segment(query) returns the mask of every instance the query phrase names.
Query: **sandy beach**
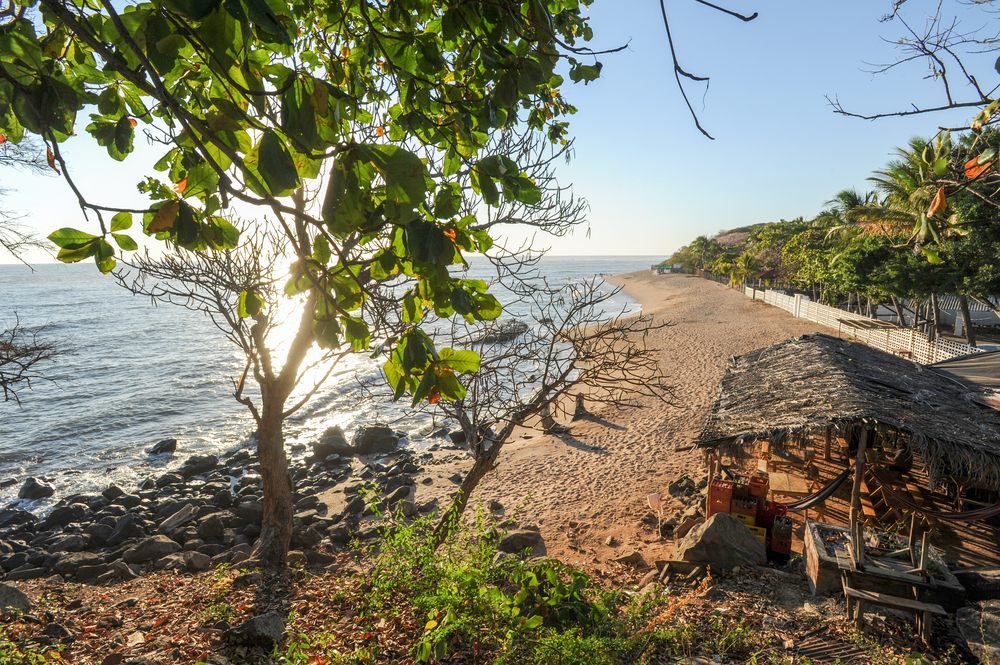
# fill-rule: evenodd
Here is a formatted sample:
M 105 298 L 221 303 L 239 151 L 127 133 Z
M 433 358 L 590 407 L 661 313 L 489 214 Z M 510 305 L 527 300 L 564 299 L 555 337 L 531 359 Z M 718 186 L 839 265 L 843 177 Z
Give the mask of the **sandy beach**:
M 671 325 L 653 332 L 649 344 L 658 350 L 659 361 L 674 388 L 673 407 L 648 399 L 637 408 L 618 409 L 589 406 L 595 417 L 573 422 L 568 434 L 550 435 L 530 429 L 517 432 L 502 452 L 498 468 L 484 479 L 472 500 L 500 500 L 508 518 L 522 505 L 518 523 L 538 525 L 546 543 L 546 555 L 589 569 L 600 569 L 611 559 L 634 549 L 649 563 L 671 552 L 673 543 L 656 539 L 655 521 L 649 522 L 646 496 L 657 491 L 665 494 L 668 483 L 689 472 L 695 480 L 705 476 L 701 453 L 676 453 L 675 448 L 692 442 L 701 429 L 730 356 L 741 354 L 795 336 L 818 331 L 837 333 L 745 296 L 720 284 L 688 275 L 657 275 L 644 271 L 607 278 L 641 303 L 644 314 Z M 417 484 L 419 502 L 436 497 L 444 503 L 455 486 L 446 479 L 466 464 L 431 467 L 431 485 Z

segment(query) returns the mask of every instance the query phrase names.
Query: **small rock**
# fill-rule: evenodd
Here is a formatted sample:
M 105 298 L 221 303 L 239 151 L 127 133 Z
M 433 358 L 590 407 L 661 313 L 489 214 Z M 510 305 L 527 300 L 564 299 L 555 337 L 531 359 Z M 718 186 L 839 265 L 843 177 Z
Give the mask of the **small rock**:
M 24 483 L 20 489 L 18 495 L 18 499 L 34 500 L 51 497 L 55 492 L 55 488 L 50 484 L 33 477 L 29 477 Z
M 71 636 L 71 632 L 61 624 L 55 622 L 51 622 L 42 630 L 42 634 L 55 639 L 60 639 Z
M 16 587 L 6 584 L 0 583 L 0 612 L 6 613 L 8 609 L 15 609 L 23 613 L 30 613 L 32 606 L 30 600 L 26 594 Z
M 514 553 L 519 552 L 529 547 L 534 548 L 543 545 L 543 540 L 539 532 L 523 529 L 510 532 L 504 536 L 498 544 L 497 549 L 503 552 Z
M 489 510 L 494 511 L 503 511 L 504 507 L 502 503 L 494 499 L 489 501 L 488 506 Z
M 413 518 L 419 515 L 419 508 L 415 502 L 407 500 L 400 501 L 399 507 L 405 517 Z
M 175 453 L 177 445 L 177 440 L 173 438 L 168 438 L 160 441 L 147 451 L 149 455 L 156 455 L 168 453 Z
M 642 560 L 641 554 L 633 550 L 631 550 L 615 558 L 612 560 L 618 563 L 630 565 L 638 563 Z
M 448 479 L 452 482 L 456 484 L 461 484 L 463 480 L 463 476 L 458 473 L 453 473 Z
M 157 535 L 148 538 L 135 547 L 126 551 L 122 556 L 122 560 L 126 563 L 138 563 L 154 559 L 160 559 L 168 554 L 172 554 L 181 550 L 181 545 L 164 535 Z
M 285 628 L 281 617 L 275 612 L 270 612 L 251 619 L 245 623 L 229 632 L 230 638 L 241 638 L 269 651 L 276 645 L 280 643 L 284 635 Z
M 169 518 L 162 522 L 158 529 L 159 533 L 164 534 L 169 533 L 190 521 L 198 514 L 198 508 L 192 504 L 186 504 Z

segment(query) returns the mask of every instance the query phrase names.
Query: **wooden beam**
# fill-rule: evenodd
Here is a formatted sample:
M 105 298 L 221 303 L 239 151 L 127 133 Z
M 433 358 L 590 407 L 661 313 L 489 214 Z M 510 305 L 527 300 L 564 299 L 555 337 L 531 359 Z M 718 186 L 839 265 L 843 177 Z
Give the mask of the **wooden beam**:
M 824 457 L 825 461 L 832 461 L 832 427 L 828 426 L 826 429 L 825 436 Z

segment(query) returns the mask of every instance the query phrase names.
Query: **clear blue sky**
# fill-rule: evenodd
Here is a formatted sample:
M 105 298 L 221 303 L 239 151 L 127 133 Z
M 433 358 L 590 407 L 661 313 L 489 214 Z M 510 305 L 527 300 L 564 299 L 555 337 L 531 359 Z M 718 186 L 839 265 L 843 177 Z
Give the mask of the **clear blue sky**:
M 596 47 L 609 48 L 629 43 L 625 52 L 602 56 L 602 77 L 586 86 L 567 84 L 567 96 L 580 110 L 570 123 L 576 142 L 576 160 L 559 168 L 560 180 L 590 201 L 590 234 L 538 242 L 560 255 L 668 255 L 697 236 L 747 224 L 815 215 L 836 192 L 847 187 L 866 188 L 865 178 L 887 162 L 894 147 L 904 144 L 913 135 L 931 136 L 939 125 L 967 125 L 972 111 L 869 122 L 835 115 L 823 95 L 837 96 L 850 110 L 873 112 L 939 104 L 941 96 L 922 63 L 873 77 L 868 63 L 889 63 L 898 55 L 890 42 L 904 30 L 898 22 L 883 24 L 877 20 L 890 9 L 891 0 L 843 0 L 834 3 L 793 0 L 735 0 L 725 6 L 745 14 L 761 13 L 752 23 L 744 23 L 688 0 L 667 2 L 681 65 L 691 73 L 712 76 L 710 89 L 688 82 L 689 95 L 714 141 L 707 140 L 695 128 L 674 83 L 666 38 L 657 0 L 598 0 L 590 7 Z M 121 164 L 115 163 L 85 135 L 66 146 L 76 180 L 84 191 L 107 193 L 91 200 L 140 207 L 144 200 L 133 188 L 163 150 L 137 145 L 137 153 Z M 64 225 L 86 228 L 68 186 L 61 179 L 29 177 L 4 171 L 0 185 L 18 190 L 6 197 L 5 207 L 31 212 L 26 222 L 44 235 Z M 906 19 L 917 28 L 938 3 L 912 0 L 904 5 Z M 980 10 L 966 10 L 964 28 L 982 28 L 989 16 Z M 977 70 L 984 87 L 993 87 L 998 77 L 990 62 Z

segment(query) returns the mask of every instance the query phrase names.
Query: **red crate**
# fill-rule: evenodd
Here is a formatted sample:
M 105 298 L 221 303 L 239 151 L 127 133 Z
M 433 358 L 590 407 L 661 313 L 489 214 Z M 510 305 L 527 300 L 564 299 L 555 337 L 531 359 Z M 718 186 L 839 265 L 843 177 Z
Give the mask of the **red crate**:
M 772 529 L 776 516 L 783 516 L 787 514 L 787 507 L 783 504 L 769 501 L 767 502 L 761 502 L 761 509 L 758 518 L 758 523 L 768 529 Z
M 712 480 L 709 486 L 708 509 L 707 515 L 710 517 L 714 514 L 720 512 L 729 514 L 731 507 L 731 502 L 733 482 L 726 480 L 718 478 Z
M 738 476 L 733 480 L 732 496 L 735 498 L 748 498 L 750 495 L 748 480 L 744 477 Z
M 791 549 L 792 541 L 789 539 L 783 539 L 772 536 L 771 541 L 771 552 L 779 554 L 791 554 Z
M 792 519 L 786 516 L 777 515 L 774 519 L 772 530 L 773 537 L 791 540 L 793 528 L 793 523 Z
M 765 474 L 756 474 L 749 479 L 749 495 L 755 497 L 766 497 L 769 489 L 769 477 Z
M 734 496 L 731 503 L 730 514 L 734 515 L 739 514 L 756 519 L 757 511 L 757 500 L 755 499 L 739 498 Z

